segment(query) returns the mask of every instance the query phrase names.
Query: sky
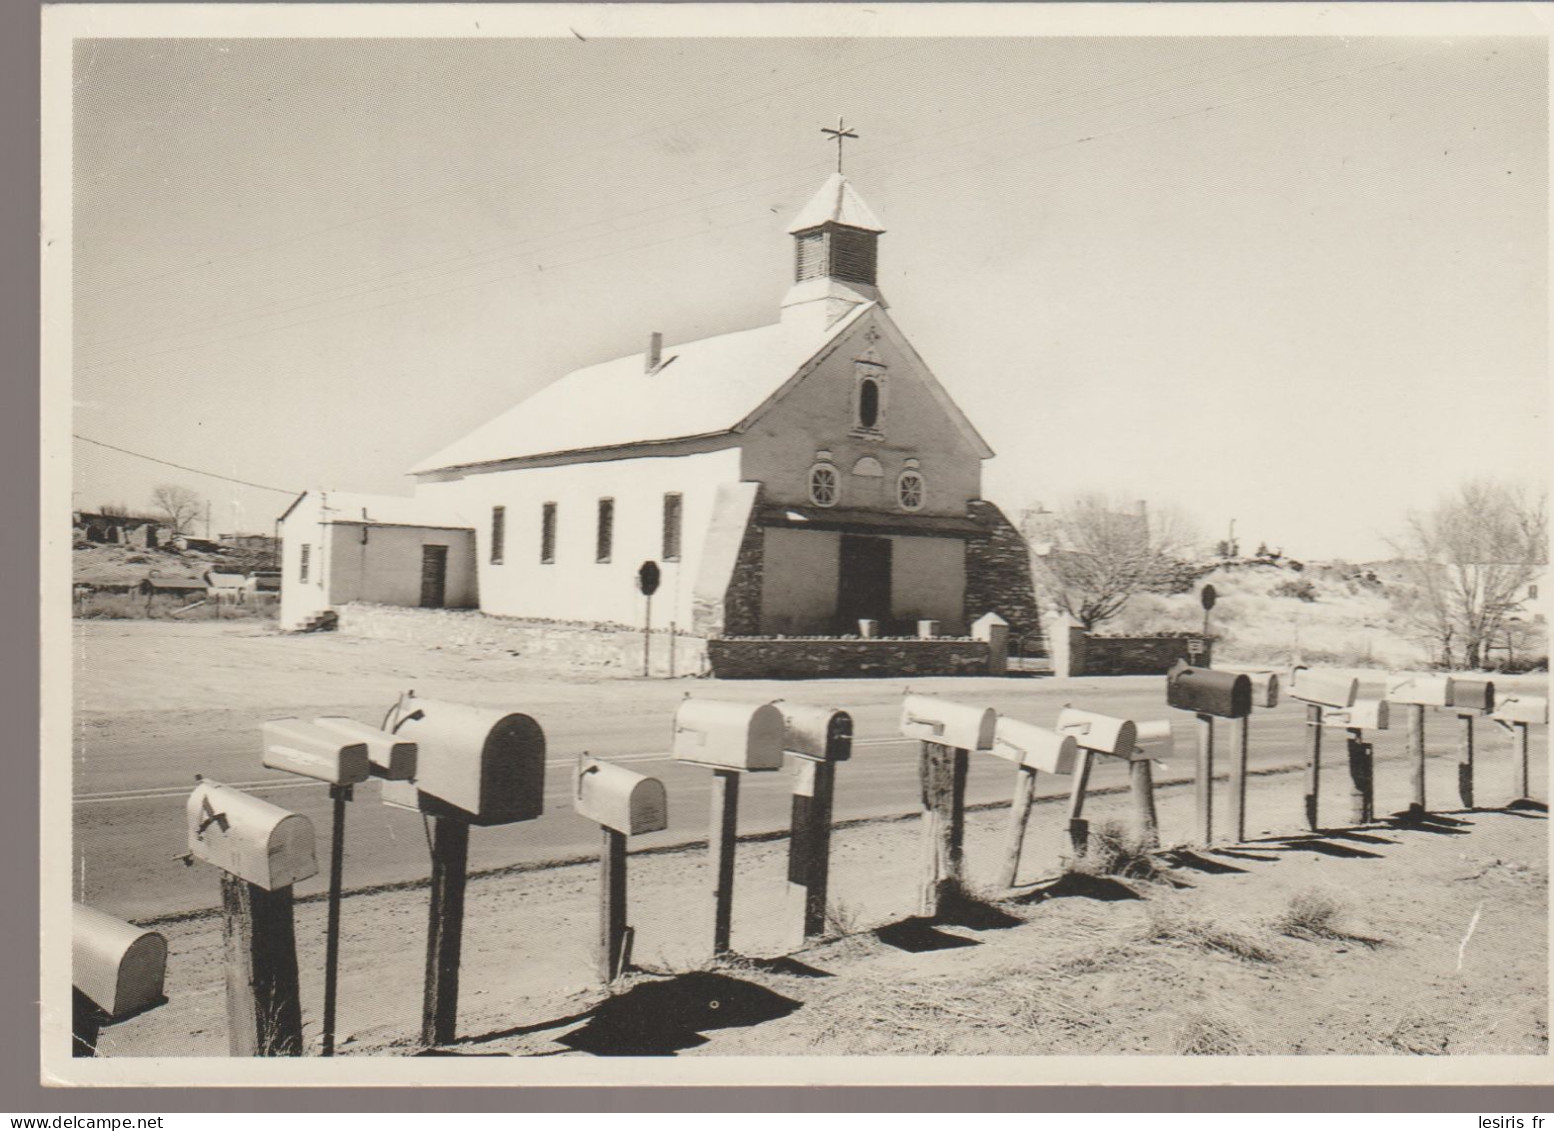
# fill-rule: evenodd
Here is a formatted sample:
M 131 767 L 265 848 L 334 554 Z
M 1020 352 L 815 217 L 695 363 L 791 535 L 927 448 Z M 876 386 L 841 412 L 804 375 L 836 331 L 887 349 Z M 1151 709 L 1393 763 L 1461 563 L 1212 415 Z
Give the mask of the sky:
M 145 507 L 157 483 L 183 483 L 210 500 L 213 530 L 264 530 L 307 487 L 408 494 L 407 468 L 572 369 L 643 349 L 654 330 L 672 344 L 775 321 L 792 272 L 788 223 L 835 165 L 835 149 L 819 131 L 842 115 L 861 136 L 846 149 L 846 174 L 883 223 L 879 282 L 893 317 L 998 455 L 984 466 L 984 494 L 1010 512 L 1096 490 L 1185 512 L 1209 544 L 1227 533 L 1307 558 L 1378 559 L 1406 517 L 1476 475 L 1540 484 L 1548 480 L 1547 43 L 1543 38 L 1339 37 L 614 39 L 597 33 L 544 39 L 78 39 L 73 74 L 73 432 L 97 442 L 74 445 L 74 505 Z M 261 486 L 244 486 L 139 459 L 143 455 Z

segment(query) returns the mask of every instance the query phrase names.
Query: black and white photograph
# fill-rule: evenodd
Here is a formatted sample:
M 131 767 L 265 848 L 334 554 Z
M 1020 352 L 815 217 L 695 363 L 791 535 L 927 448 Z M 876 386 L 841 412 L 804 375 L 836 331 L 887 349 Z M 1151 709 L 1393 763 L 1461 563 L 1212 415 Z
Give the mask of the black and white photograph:
M 123 5 L 45 8 L 43 71 L 43 1071 L 58 1084 L 775 1083 L 1550 1083 L 1548 980 L 1549 7 L 1510 5 Z

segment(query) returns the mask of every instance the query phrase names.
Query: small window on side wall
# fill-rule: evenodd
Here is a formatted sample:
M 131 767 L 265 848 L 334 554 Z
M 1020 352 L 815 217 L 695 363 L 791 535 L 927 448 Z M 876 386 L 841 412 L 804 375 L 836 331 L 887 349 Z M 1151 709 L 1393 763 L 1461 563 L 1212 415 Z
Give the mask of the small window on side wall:
M 557 504 L 553 502 L 543 503 L 540 548 L 540 563 L 545 564 L 553 564 L 555 559 L 557 520 Z
M 614 498 L 601 498 L 598 502 L 596 540 L 596 563 L 606 564 L 611 561 L 613 541 Z
M 908 470 L 901 473 L 897 482 L 898 501 L 902 509 L 909 511 L 920 511 L 925 504 L 926 488 L 925 480 L 920 472 L 913 470 Z
M 679 561 L 681 554 L 682 496 L 678 493 L 665 493 L 663 502 L 662 559 L 666 561 Z
M 505 506 L 493 506 L 492 511 L 490 541 L 490 564 L 498 565 L 503 563 L 505 535 Z
M 311 551 L 311 544 L 302 544 L 300 548 L 299 581 L 306 582 L 309 580 L 309 574 Z
M 836 505 L 840 499 L 840 480 L 836 467 L 828 463 L 817 463 L 811 467 L 809 474 L 809 495 L 811 502 L 818 506 L 829 507 Z

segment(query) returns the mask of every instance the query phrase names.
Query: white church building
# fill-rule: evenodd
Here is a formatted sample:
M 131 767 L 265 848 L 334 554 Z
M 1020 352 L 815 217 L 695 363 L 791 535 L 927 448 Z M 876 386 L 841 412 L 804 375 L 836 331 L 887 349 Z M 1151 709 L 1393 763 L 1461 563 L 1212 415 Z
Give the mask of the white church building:
M 895 324 L 876 285 L 877 248 L 884 229 L 847 179 L 833 173 L 791 225 L 793 281 L 772 324 L 681 344 L 644 333 L 645 351 L 574 371 L 414 466 L 412 498 L 309 490 L 283 516 L 282 628 L 301 629 L 352 602 L 477 610 L 492 616 L 641 626 L 643 598 L 634 582 L 649 560 L 661 573 L 652 619 L 700 637 L 856 636 L 865 621 L 881 635 L 915 635 L 919 621 L 936 621 L 941 635 L 959 636 L 988 611 L 1008 621 L 1015 637 L 1037 632 L 1036 613 L 1024 541 L 996 507 L 980 498 L 981 464 L 994 454 Z

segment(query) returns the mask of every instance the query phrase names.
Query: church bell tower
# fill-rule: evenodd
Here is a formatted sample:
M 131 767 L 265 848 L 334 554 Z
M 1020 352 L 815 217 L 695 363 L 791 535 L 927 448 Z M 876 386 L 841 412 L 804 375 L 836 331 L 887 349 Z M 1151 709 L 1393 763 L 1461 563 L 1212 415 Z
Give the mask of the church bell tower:
M 787 230 L 794 238 L 794 280 L 783 303 L 782 322 L 817 322 L 820 329 L 829 327 L 861 303 L 876 301 L 885 305 L 877 289 L 877 246 L 883 227 L 840 170 L 842 138 L 856 137 L 839 122 L 837 130 L 826 129 L 838 142 L 838 171 L 831 174 Z

